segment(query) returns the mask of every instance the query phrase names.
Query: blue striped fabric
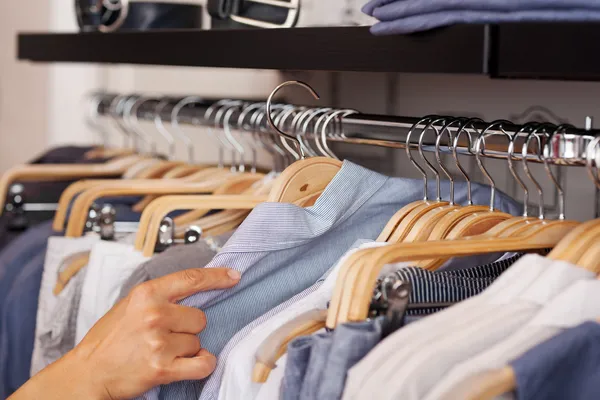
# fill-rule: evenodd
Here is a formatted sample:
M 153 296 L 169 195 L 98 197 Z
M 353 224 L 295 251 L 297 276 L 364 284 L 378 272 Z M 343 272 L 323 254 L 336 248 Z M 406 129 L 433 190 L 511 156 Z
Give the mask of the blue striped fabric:
M 410 299 L 410 304 L 451 303 L 455 303 L 465 300 L 482 292 L 490 285 L 505 271 L 525 254 L 521 253 L 504 260 L 484 265 L 446 272 L 434 272 L 415 267 L 405 267 L 395 272 L 401 279 L 411 282 L 412 288 Z M 438 311 L 439 307 L 407 310 L 407 315 L 426 315 Z
M 209 322 L 207 328 L 200 336 L 203 347 L 218 356 L 225 345 L 236 333 L 255 319 L 314 284 L 357 239 L 375 239 L 393 214 L 406 204 L 422 199 L 422 180 L 387 177 L 346 161 L 313 207 L 303 208 L 285 203 L 263 203 L 254 209 L 222 250 L 206 268 L 226 266 L 242 272 L 242 281 L 233 289 L 202 292 L 184 299 L 181 304 L 203 309 Z M 140 397 L 149 400 L 162 399 L 198 399 L 201 391 L 202 381 L 185 381 L 155 388 Z M 496 208 L 517 215 L 521 208 L 519 204 L 501 192 L 496 198 Z M 489 188 L 484 185 L 473 184 L 473 198 L 476 203 L 485 204 L 489 202 Z M 462 203 L 466 202 L 466 185 L 458 182 L 455 193 L 457 202 Z M 444 194 L 449 192 L 449 182 L 443 182 Z M 433 181 L 428 192 L 434 193 Z

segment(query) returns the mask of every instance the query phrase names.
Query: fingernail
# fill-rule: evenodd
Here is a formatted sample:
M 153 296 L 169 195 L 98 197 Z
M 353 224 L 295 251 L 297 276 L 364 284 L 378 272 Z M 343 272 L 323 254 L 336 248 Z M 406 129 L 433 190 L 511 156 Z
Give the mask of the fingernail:
M 229 270 L 228 272 L 228 276 L 233 280 L 239 280 L 241 277 L 241 275 L 239 271 L 235 270 Z

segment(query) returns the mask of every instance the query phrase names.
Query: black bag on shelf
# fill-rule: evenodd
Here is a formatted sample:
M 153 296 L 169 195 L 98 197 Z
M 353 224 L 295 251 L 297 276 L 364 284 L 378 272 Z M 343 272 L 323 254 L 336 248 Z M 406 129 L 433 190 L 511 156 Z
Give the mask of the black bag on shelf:
M 202 7 L 194 4 L 150 2 L 125 0 L 75 0 L 77 19 L 81 32 L 92 32 L 96 31 L 107 32 L 126 30 L 136 30 L 140 31 L 162 29 L 200 29 L 202 25 Z

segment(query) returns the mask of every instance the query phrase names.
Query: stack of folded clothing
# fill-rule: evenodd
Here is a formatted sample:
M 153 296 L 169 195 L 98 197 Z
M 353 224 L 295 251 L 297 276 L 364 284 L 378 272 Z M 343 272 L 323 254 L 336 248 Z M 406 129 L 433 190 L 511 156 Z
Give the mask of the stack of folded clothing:
M 364 13 L 374 17 L 380 21 L 371 27 L 371 32 L 376 35 L 411 33 L 460 23 L 482 24 L 511 22 L 577 22 L 600 21 L 600 0 L 594 0 L 371 0 L 362 9 Z

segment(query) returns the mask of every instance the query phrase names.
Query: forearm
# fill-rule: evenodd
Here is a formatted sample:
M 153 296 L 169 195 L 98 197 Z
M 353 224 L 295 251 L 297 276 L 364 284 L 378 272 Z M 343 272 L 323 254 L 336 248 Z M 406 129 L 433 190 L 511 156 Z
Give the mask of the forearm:
M 110 397 L 101 385 L 95 384 L 92 368 L 83 364 L 75 353 L 72 351 L 56 362 L 47 367 L 33 377 L 11 396 L 7 400 L 33 400 L 37 399 L 50 400 L 69 400 L 73 399 L 100 400 L 110 400 Z

